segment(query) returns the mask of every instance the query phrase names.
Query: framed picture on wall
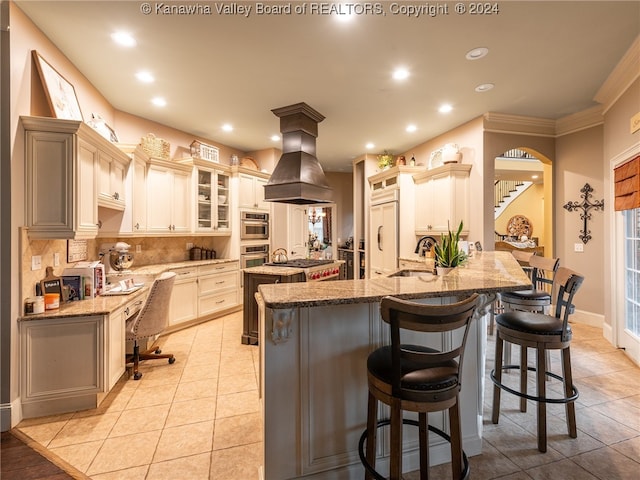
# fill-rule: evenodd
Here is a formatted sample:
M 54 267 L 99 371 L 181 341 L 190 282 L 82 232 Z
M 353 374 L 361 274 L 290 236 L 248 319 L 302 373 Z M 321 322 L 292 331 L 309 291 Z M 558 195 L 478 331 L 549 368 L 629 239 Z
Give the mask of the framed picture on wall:
M 73 85 L 69 82 L 42 57 L 37 51 L 33 50 L 32 54 L 50 106 L 51 110 L 56 118 L 63 119 L 84 121 L 75 91 Z

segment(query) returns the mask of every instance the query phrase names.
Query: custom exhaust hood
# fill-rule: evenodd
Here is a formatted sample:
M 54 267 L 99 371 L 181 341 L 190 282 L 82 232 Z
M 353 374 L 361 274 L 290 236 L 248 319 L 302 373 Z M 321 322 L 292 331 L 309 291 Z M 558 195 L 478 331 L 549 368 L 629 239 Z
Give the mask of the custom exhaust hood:
M 332 201 L 332 190 L 329 186 L 322 168 L 316 157 L 316 140 L 318 133 L 318 123 L 326 118 L 305 103 L 299 103 L 271 110 L 280 120 L 280 130 L 282 134 L 283 145 L 282 154 L 268 182 L 264 187 L 265 201 L 304 205 L 305 204 L 327 203 Z

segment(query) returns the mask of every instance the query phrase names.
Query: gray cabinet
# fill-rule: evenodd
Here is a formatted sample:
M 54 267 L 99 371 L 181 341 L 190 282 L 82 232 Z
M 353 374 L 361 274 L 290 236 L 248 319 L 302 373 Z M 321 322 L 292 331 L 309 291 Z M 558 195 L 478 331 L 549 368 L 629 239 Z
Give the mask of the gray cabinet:
M 292 275 L 284 275 L 261 273 L 251 273 L 244 270 L 243 313 L 243 331 L 241 340 L 243 344 L 257 345 L 259 336 L 258 327 L 258 307 L 254 295 L 258 290 L 258 286 L 262 284 L 289 283 L 305 281 L 304 273 L 300 273 Z

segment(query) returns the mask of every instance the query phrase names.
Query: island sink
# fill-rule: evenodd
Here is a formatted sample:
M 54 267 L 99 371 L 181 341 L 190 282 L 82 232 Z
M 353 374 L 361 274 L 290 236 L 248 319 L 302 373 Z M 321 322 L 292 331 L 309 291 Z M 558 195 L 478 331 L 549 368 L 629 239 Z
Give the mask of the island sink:
M 426 277 L 430 278 L 436 276 L 432 272 L 427 270 L 413 269 L 402 269 L 404 270 L 399 270 L 389 275 L 390 278 L 395 277 Z

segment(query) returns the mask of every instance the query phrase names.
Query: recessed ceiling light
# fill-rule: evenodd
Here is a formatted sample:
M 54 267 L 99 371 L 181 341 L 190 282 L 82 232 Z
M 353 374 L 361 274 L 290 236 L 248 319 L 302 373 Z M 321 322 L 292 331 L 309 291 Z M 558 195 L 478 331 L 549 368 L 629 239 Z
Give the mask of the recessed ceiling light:
M 129 47 L 134 47 L 137 43 L 133 36 L 127 32 L 121 31 L 117 31 L 112 34 L 111 37 L 115 42 L 122 46 Z
M 406 127 L 406 131 L 409 132 L 415 132 L 417 129 L 416 125 L 412 124 L 410 124 Z
M 438 110 L 441 113 L 448 113 L 452 111 L 453 109 L 453 107 L 449 104 L 444 104 L 440 106 Z
M 495 85 L 492 83 L 484 83 L 486 84 L 481 84 L 476 87 L 475 86 L 475 91 L 480 93 L 488 91 L 494 88 Z
M 229 132 L 233 131 L 233 126 L 230 124 L 227 123 L 222 126 L 223 131 Z
M 394 69 L 393 75 L 392 75 L 395 80 L 403 80 L 409 77 L 409 71 L 405 68 L 400 67 L 395 70 Z
M 375 144 L 374 144 L 370 142 L 366 144 L 365 147 L 368 150 L 373 150 L 371 149 L 375 148 Z
M 280 136 L 278 135 L 272 135 L 271 138 L 271 140 L 275 142 L 280 140 Z
M 140 71 L 135 74 L 135 75 L 137 79 L 141 82 L 146 83 L 152 83 L 156 80 L 155 79 L 151 73 L 147 71 Z
M 488 48 L 484 47 L 477 47 L 467 52 L 465 56 L 467 60 L 476 60 L 484 57 L 488 54 L 489 50 Z
M 164 98 L 160 97 L 156 97 L 151 100 L 151 101 L 153 105 L 160 107 L 165 107 L 167 104 L 166 100 Z

